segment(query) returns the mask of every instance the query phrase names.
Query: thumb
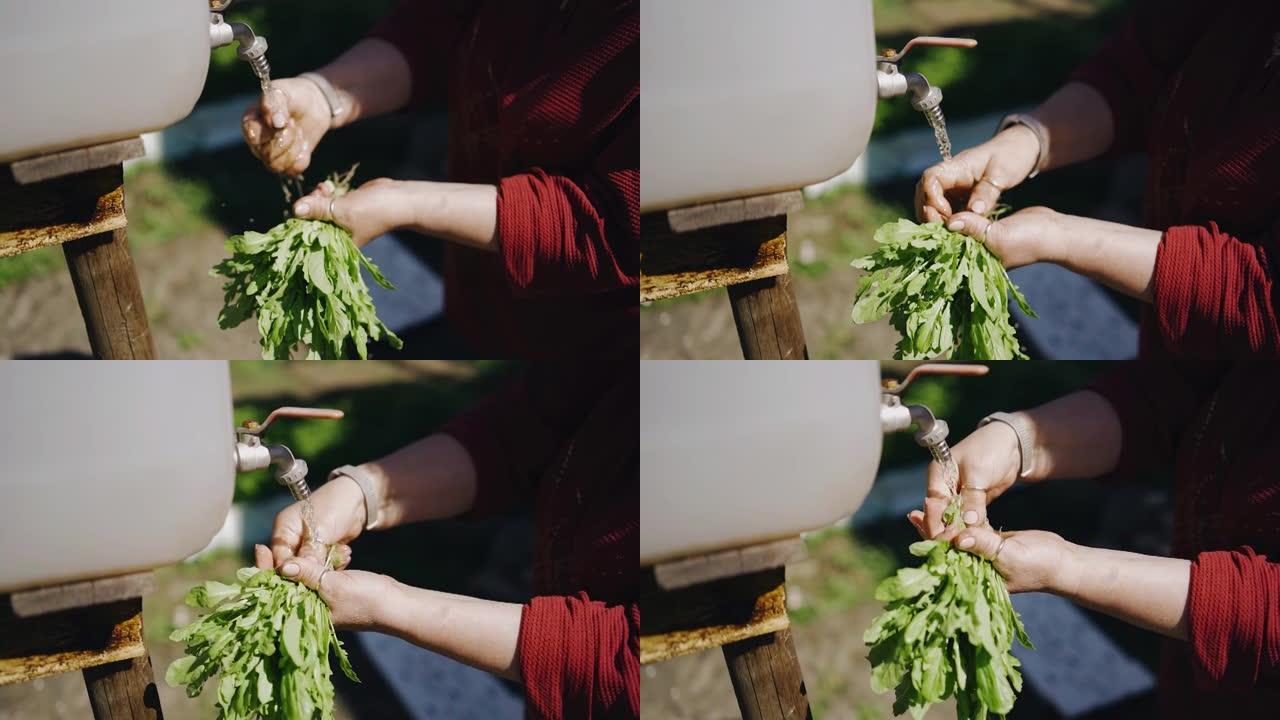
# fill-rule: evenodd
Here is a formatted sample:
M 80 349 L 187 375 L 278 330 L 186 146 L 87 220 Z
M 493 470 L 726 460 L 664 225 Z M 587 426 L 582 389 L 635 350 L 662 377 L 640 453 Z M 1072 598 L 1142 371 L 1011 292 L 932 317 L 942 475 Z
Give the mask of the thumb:
M 952 543 L 958 548 L 972 553 L 989 560 L 994 560 L 1004 536 L 987 526 L 976 526 L 964 529 L 953 538 Z
M 289 118 L 289 99 L 286 91 L 274 86 L 262 95 L 261 103 L 262 113 L 271 127 L 278 129 L 285 128 Z
M 985 240 L 989 229 L 995 222 L 977 213 L 966 211 L 953 214 L 946 225 L 949 230 L 960 232 L 976 239 Z
M 286 560 L 279 569 L 280 574 L 286 578 L 294 580 L 324 595 L 321 586 L 321 575 L 324 574 L 325 565 L 312 557 L 302 556 L 297 556 Z M 324 582 L 329 582 L 331 575 L 339 571 L 331 571 L 324 576 Z

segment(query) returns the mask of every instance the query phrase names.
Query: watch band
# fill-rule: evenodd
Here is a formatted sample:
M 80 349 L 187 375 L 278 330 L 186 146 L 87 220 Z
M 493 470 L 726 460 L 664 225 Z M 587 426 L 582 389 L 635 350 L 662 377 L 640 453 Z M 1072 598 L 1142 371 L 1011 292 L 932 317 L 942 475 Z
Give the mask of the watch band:
M 331 118 L 336 119 L 345 109 L 338 94 L 329 81 L 323 76 L 314 72 L 307 72 L 297 76 L 309 80 L 319 88 L 326 100 L 331 112 Z
M 1023 125 L 1032 131 L 1038 140 L 1038 149 L 1037 158 L 1032 171 L 1026 178 L 1029 179 L 1037 176 L 1047 162 L 1048 158 L 1048 132 L 1046 127 L 1037 119 L 1030 115 L 1014 113 L 1002 118 L 996 130 L 996 135 L 1014 125 Z
M 382 524 L 382 498 L 375 481 L 368 471 L 358 466 L 345 465 L 335 469 L 330 473 L 327 479 L 331 481 L 337 477 L 345 476 L 355 481 L 360 488 L 364 497 L 366 512 L 366 518 L 365 529 L 370 530 L 377 529 Z
M 1034 450 L 1031 444 L 1029 428 L 1021 417 L 1005 412 L 995 412 L 985 417 L 979 421 L 978 426 L 980 428 L 994 422 L 999 422 L 1008 426 L 1015 432 L 1018 441 L 1020 456 L 1019 478 L 1026 478 L 1029 473 Z

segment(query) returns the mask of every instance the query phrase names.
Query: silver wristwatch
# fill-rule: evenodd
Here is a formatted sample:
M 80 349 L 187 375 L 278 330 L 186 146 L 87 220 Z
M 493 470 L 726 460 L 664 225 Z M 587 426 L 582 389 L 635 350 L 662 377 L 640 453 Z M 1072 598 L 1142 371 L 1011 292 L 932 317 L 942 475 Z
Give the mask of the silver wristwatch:
M 1003 117 L 998 125 L 995 135 L 1014 125 L 1022 125 L 1031 130 L 1038 140 L 1038 154 L 1032 170 L 1026 179 L 1035 178 L 1047 163 L 1049 154 L 1048 149 L 1049 138 L 1047 128 L 1037 119 L 1031 115 L 1019 114 L 1011 114 Z
M 1030 431 L 1023 419 L 1019 416 L 1004 412 L 996 412 L 985 417 L 979 421 L 978 426 L 980 428 L 994 422 L 999 422 L 1013 429 L 1017 437 L 1020 455 L 1020 461 L 1019 478 L 1026 478 L 1030 470 L 1034 450 L 1031 442 Z
M 382 497 L 377 484 L 368 471 L 358 466 L 345 465 L 335 469 L 328 476 L 329 482 L 338 477 L 345 476 L 355 481 L 363 493 L 366 511 L 366 518 L 365 529 L 370 530 L 376 529 L 382 525 Z
M 319 88 L 326 100 L 331 112 L 331 118 L 336 119 L 345 109 L 339 95 L 328 80 L 323 76 L 314 72 L 307 72 L 297 76 L 309 80 Z

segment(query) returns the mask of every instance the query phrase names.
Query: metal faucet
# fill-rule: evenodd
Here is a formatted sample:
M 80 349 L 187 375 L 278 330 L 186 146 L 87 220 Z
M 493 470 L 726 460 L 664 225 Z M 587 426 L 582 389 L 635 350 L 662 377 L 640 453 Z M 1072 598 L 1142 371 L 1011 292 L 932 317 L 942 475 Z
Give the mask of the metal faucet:
M 281 407 L 271 412 L 263 423 L 248 419 L 234 430 L 236 438 L 234 453 L 237 471 L 244 472 L 261 469 L 275 465 L 275 480 L 289 489 L 296 501 L 306 499 L 311 493 L 306 477 L 308 470 L 307 461 L 296 457 L 288 447 L 282 444 L 266 445 L 262 443 L 261 436 L 276 419 L 282 417 L 337 420 L 344 416 L 342 410 L 293 407 Z
M 266 78 L 270 76 L 270 67 L 265 55 L 268 47 L 266 38 L 256 35 L 248 25 L 240 22 L 224 22 L 223 13 L 231 4 L 233 0 L 210 0 L 210 9 L 211 15 L 210 32 L 211 48 L 217 48 L 238 42 L 237 56 L 250 64 L 258 78 Z
M 898 64 L 912 47 L 923 46 L 971 48 L 978 44 L 975 39 L 926 36 L 912 38 L 900 51 L 886 49 L 875 58 L 876 65 L 878 97 L 885 98 L 900 96 L 910 91 L 912 108 L 925 114 L 934 126 L 941 125 L 943 119 L 941 111 L 942 91 L 931 83 L 919 72 L 901 73 Z
M 925 405 L 904 405 L 900 396 L 916 378 L 927 375 L 980 376 L 987 374 L 989 368 L 983 365 L 961 364 L 927 363 L 914 367 L 901 383 L 889 378 L 882 382 L 881 408 L 880 412 L 882 432 L 887 433 L 907 430 L 914 424 L 917 429 L 913 436 L 918 445 L 928 450 L 935 459 L 944 464 L 950 463 L 951 455 L 947 439 L 949 428 L 946 421 L 935 417 L 932 411 Z

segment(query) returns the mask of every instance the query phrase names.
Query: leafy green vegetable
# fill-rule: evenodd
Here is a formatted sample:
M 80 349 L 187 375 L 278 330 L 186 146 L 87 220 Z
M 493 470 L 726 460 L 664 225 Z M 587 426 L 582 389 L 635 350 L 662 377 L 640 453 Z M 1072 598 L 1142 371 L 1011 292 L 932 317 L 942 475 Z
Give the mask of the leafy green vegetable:
M 880 226 L 873 239 L 880 245 L 872 254 L 853 260 L 853 266 L 870 272 L 860 280 L 852 312 L 853 323 L 874 322 L 888 313 L 901 338 L 895 350 L 896 359 L 925 359 L 948 355 L 953 359 L 1025 359 L 1009 317 L 1009 294 L 1027 316 L 1037 317 L 1000 262 L 979 240 L 948 230 L 940 223 L 919 224 L 903 219 Z
M 301 343 L 308 347 L 307 359 L 340 359 L 346 356 L 348 339 L 361 359 L 367 359 L 367 342 L 385 337 L 394 348 L 400 348 L 403 342 L 382 323 L 378 316 L 359 268 L 365 267 L 380 286 L 394 289 L 378 269 L 356 246 L 349 231 L 331 222 L 291 218 L 264 233 L 250 231 L 228 238 L 225 245 L 232 255 L 214 267 L 211 276 L 226 276 L 224 306 L 219 315 L 219 327 L 229 330 L 256 315 L 263 359 L 289 359 L 295 346 Z M 345 175 L 332 177 L 337 196 L 346 193 L 355 167 Z
M 174 631 L 169 639 L 186 644 L 186 655 L 170 664 L 164 679 L 172 687 L 184 685 L 190 698 L 198 695 L 208 679 L 220 674 L 216 687 L 219 718 L 226 720 L 276 719 L 301 720 L 331 719 L 334 715 L 334 690 L 328 652 L 333 646 L 343 673 L 353 681 L 359 681 L 335 632 L 328 607 L 316 592 L 302 584 L 281 578 L 273 571 L 249 567 L 238 570 L 238 583 L 229 585 L 211 581 L 190 590 L 185 598 L 188 606 L 210 611 L 190 624 Z
M 1005 583 L 990 561 L 955 548 L 946 542 L 927 540 L 910 545 L 911 554 L 926 559 L 920 567 L 902 569 L 878 585 L 875 598 L 888 604 L 864 634 L 872 667 L 871 688 L 879 694 L 895 689 L 894 714 L 909 711 L 919 720 L 930 705 L 955 696 L 958 720 L 985 720 L 989 713 L 1001 717 L 1010 712 L 1023 685 L 1018 660 L 1010 653 L 1015 636 L 1024 647 L 1033 648 L 1017 613 L 1013 608 Z M 947 524 L 953 523 L 959 504 L 953 503 L 946 516 Z

